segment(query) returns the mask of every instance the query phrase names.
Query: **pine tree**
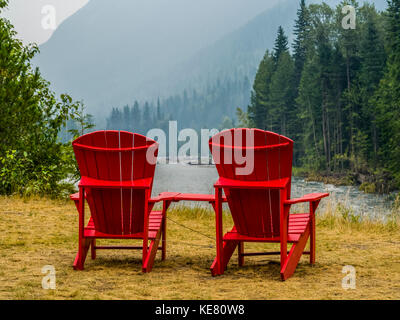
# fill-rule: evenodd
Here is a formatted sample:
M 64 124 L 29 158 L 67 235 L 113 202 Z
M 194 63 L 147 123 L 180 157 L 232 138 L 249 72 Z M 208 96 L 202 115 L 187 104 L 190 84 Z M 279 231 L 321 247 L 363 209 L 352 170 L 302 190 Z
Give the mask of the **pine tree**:
M 133 106 L 132 109 L 131 114 L 132 130 L 135 132 L 141 132 L 141 110 L 140 110 L 138 101 L 135 101 Z
M 293 112 L 294 100 L 294 84 L 293 86 L 294 67 L 293 60 L 288 52 L 283 52 L 280 57 L 276 67 L 276 70 L 271 79 L 269 103 L 268 102 L 269 109 L 267 123 L 267 128 L 272 131 L 275 131 L 287 136 L 290 136 L 289 132 L 293 132 L 297 129 L 292 126 L 294 116 Z
M 293 86 L 294 93 L 293 91 L 294 98 L 297 98 L 301 77 L 307 57 L 308 51 L 311 46 L 310 39 L 310 30 L 309 11 L 304 0 L 300 0 L 300 6 L 297 12 L 297 18 L 295 22 L 294 31 L 295 38 L 292 46 L 293 50 L 294 65 Z M 295 141 L 299 141 L 301 138 L 301 130 L 297 129 L 301 127 L 301 120 L 298 114 L 300 113 L 299 106 L 294 101 L 293 105 L 291 125 L 298 130 L 291 130 L 291 138 Z M 301 144 L 294 144 L 294 165 L 297 166 L 302 153 Z
M 386 61 L 386 55 L 384 46 L 383 37 L 378 29 L 377 22 L 378 16 L 374 8 L 366 7 L 365 9 L 365 25 L 361 33 L 360 50 L 360 58 L 361 64 L 359 78 L 360 85 L 368 91 L 374 91 L 379 83 L 383 75 L 383 72 Z
M 289 49 L 288 44 L 288 39 L 283 30 L 282 26 L 279 26 L 278 30 L 278 34 L 276 39 L 275 42 L 273 57 L 276 64 L 278 63 L 280 57 L 283 52 L 288 52 Z
M 143 113 L 143 134 L 144 134 L 151 128 L 152 124 L 152 120 L 149 103 L 147 102 L 145 102 Z
M 275 67 L 275 63 L 272 55 L 267 51 L 264 57 L 259 66 L 254 82 L 253 89 L 251 93 L 251 102 L 248 108 L 248 115 L 251 126 L 261 129 L 266 129 L 266 121 L 268 113 L 267 105 L 268 105 L 270 86 L 271 80 Z
M 297 87 L 299 84 L 304 65 L 306 60 L 307 48 L 307 43 L 309 32 L 310 25 L 308 11 L 305 0 L 301 0 L 299 9 L 297 13 L 297 18 L 295 22 L 294 32 L 295 37 L 293 45 L 294 54 L 295 74 L 295 86 Z
M 112 130 L 117 130 L 121 129 L 122 121 L 122 114 L 118 108 L 113 108 L 111 112 L 111 114 L 108 120 L 107 121 L 107 129 Z
M 160 97 L 159 99 L 158 97 L 157 102 L 157 121 L 161 121 L 163 117 L 161 111 Z
M 125 105 L 123 109 L 123 118 L 122 129 L 128 131 L 132 130 L 132 124 L 130 120 L 131 118 L 131 111 L 129 106 L 127 105 Z

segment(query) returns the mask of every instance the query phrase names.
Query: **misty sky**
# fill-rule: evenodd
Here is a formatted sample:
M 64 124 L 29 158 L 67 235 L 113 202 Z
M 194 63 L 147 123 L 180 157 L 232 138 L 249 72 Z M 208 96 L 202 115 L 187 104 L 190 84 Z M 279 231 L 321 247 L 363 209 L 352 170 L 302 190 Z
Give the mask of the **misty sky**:
M 29 43 L 34 42 L 38 44 L 41 44 L 45 42 L 50 38 L 54 31 L 49 29 L 47 30 L 43 29 L 42 24 L 42 20 L 45 16 L 42 12 L 42 8 L 47 5 L 53 5 L 56 11 L 56 23 L 58 27 L 64 20 L 73 14 L 89 2 L 89 0 L 11 0 L 7 9 L 2 15 L 10 20 L 18 33 L 19 38 L 21 38 L 24 43 Z
M 2 15 L 10 20 L 18 33 L 18 37 L 26 43 L 34 42 L 38 44 L 42 44 L 49 40 L 55 30 L 45 30 L 42 26 L 42 20 L 46 17 L 42 12 L 43 7 L 47 5 L 52 5 L 56 10 L 56 19 L 57 27 L 66 19 L 91 1 L 100 1 L 98 0 L 10 0 L 8 8 Z M 226 8 L 226 1 L 210 0 L 176 0 L 171 2 L 171 5 L 174 9 L 174 14 L 178 14 L 198 19 L 203 19 L 207 17 L 209 10 L 220 13 L 219 29 L 220 33 L 215 34 L 215 39 L 245 23 L 257 14 L 279 2 L 279 0 L 231 0 L 229 3 L 230 8 Z M 141 14 L 138 18 L 148 17 L 143 10 L 153 10 L 156 19 L 158 9 L 162 8 L 168 5 L 168 0 L 129 0 L 138 10 Z M 243 7 L 243 2 L 246 3 L 246 10 L 238 13 L 237 17 L 227 16 L 223 14 L 234 10 L 234 7 Z M 207 28 L 209 24 L 216 24 L 216 21 L 208 21 L 203 26 Z M 196 16 L 187 11 L 189 7 L 191 11 L 197 11 Z M 110 0 L 118 6 L 119 2 L 115 0 Z M 135 18 L 133 11 L 132 18 Z

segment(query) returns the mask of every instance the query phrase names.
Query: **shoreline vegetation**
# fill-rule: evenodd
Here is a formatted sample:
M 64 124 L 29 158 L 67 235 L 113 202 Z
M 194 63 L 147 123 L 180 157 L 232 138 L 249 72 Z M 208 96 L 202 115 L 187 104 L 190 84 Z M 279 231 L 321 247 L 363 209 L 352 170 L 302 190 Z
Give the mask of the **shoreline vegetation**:
M 383 173 L 371 174 L 366 174 L 347 172 L 334 172 L 324 173 L 297 167 L 293 167 L 293 176 L 303 178 L 307 181 L 321 182 L 325 184 L 331 184 L 337 186 L 353 186 L 358 187 L 360 191 L 369 194 L 388 194 L 399 191 L 398 187 L 393 182 L 389 175 Z
M 321 182 L 325 184 L 331 184 L 337 186 L 352 186 L 359 187 L 359 190 L 369 194 L 389 194 L 393 192 L 399 192 L 399 188 L 393 181 L 389 173 L 380 172 L 376 173 L 356 173 L 349 171 L 351 170 L 340 172 L 323 172 L 300 167 L 292 167 L 292 176 L 303 178 L 309 182 Z M 201 160 L 194 160 L 191 158 L 187 158 L 184 163 L 190 166 L 214 166 L 210 157 L 209 163 L 202 163 Z M 168 164 L 169 158 L 161 158 L 160 164 Z
M 359 190 L 367 194 L 389 194 L 393 192 L 399 192 L 399 188 L 394 182 L 389 173 L 382 172 L 372 173 L 367 172 L 363 173 L 354 173 L 349 170 L 341 172 L 325 172 L 299 167 L 292 167 L 292 176 L 303 178 L 308 182 L 321 182 L 325 184 L 331 184 L 337 186 L 354 186 L 359 188 Z M 190 158 L 186 160 L 185 164 L 191 166 L 213 166 L 211 158 L 209 164 L 201 163 L 201 160 L 194 160 Z M 168 164 L 168 158 L 164 158 L 158 163 L 163 164 Z
M 0 196 L 0 245 L 2 249 L 0 255 L 0 299 L 223 299 L 400 299 L 400 271 L 398 262 L 400 258 L 400 209 L 394 211 L 392 216 L 385 220 L 355 217 L 344 205 L 328 202 L 317 211 L 317 261 L 315 266 L 310 266 L 307 257 L 302 258 L 295 274 L 289 281 L 281 282 L 279 275 L 279 256 L 246 258 L 244 267 L 239 268 L 234 258 L 224 276 L 213 278 L 208 270 L 215 256 L 215 223 L 211 208 L 175 206 L 168 211 L 167 244 L 167 260 L 162 262 L 158 255 L 152 274 L 141 274 L 141 253 L 124 250 L 99 250 L 96 261 L 88 258 L 85 271 L 74 271 L 71 266 L 77 250 L 78 216 L 74 204 L 69 201 L 35 197 L 27 198 Z M 53 265 L 56 271 L 56 290 L 43 290 L 41 283 L 44 276 L 41 272 L 44 265 Z M 356 269 L 356 290 L 346 290 L 342 289 L 343 267 L 349 265 Z M 263 251 L 277 251 L 275 244 L 246 244 L 246 250 Z M 232 226 L 230 215 L 224 212 L 224 232 Z M 106 240 L 102 244 L 124 244 L 128 243 Z M 295 213 L 305 209 L 300 206 L 295 208 Z M 192 231 L 182 226 L 190 227 Z

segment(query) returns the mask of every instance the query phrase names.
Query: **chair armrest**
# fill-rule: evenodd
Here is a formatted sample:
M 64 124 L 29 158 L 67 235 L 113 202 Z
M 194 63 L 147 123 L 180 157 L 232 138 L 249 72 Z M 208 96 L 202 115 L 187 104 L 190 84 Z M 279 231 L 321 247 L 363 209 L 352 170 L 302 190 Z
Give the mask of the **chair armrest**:
M 71 194 L 70 197 L 71 200 L 77 202 L 79 202 L 79 192 L 77 193 Z M 87 195 L 85 191 L 85 199 L 87 199 Z
M 135 180 L 120 181 L 102 180 L 82 176 L 80 181 L 78 185 L 80 187 L 84 187 L 100 189 L 151 189 L 152 178 L 148 178 Z
M 236 180 L 224 178 L 220 178 L 214 185 L 214 187 L 219 188 L 227 188 L 250 189 L 285 189 L 290 180 L 287 178 L 273 180 L 263 181 L 252 181 Z
M 325 197 L 329 197 L 329 193 L 311 193 L 313 194 L 308 194 L 304 196 L 301 198 L 291 199 L 284 201 L 284 205 L 291 205 L 299 203 L 310 202 L 314 202 L 320 200 Z
M 174 201 L 178 202 L 181 201 L 189 201 L 204 202 L 208 202 L 212 203 L 216 201 L 215 196 L 216 195 L 202 194 L 187 194 L 181 193 L 174 198 Z M 223 196 L 222 199 L 223 202 L 227 202 L 226 196 Z
M 149 202 L 154 203 L 160 202 L 163 201 L 174 201 L 176 197 L 176 196 L 180 195 L 180 193 L 174 192 L 165 192 L 161 193 L 156 197 L 150 199 Z
M 78 193 L 74 193 L 76 194 L 71 194 L 70 197 L 71 200 L 74 201 L 76 207 L 79 213 L 80 211 L 79 204 L 80 196 L 79 198 L 80 194 Z M 86 200 L 87 196 L 85 193 L 85 198 Z
M 165 193 L 160 193 L 158 196 L 150 199 L 149 202 L 155 203 L 163 201 L 169 200 L 173 201 L 178 194 L 179 196 L 179 193 L 167 192 L 163 192 Z M 76 202 L 79 201 L 79 193 L 74 193 L 76 194 L 71 194 L 70 197 L 71 200 Z
M 79 201 L 79 193 L 74 193 L 76 194 L 71 194 L 70 197 L 71 200 L 74 201 Z

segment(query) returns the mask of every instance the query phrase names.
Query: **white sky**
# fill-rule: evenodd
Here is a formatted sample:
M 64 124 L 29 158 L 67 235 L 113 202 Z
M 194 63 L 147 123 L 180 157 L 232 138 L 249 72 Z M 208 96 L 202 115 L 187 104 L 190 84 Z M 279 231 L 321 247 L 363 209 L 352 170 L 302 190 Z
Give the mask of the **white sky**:
M 43 20 L 48 21 L 45 14 L 42 13 L 42 9 L 49 4 L 55 8 L 55 18 L 56 26 L 58 26 L 67 18 L 73 14 L 89 2 L 89 0 L 10 0 L 8 8 L 0 15 L 10 20 L 18 33 L 18 37 L 23 40 L 24 43 L 34 43 L 41 44 L 49 40 L 54 31 L 50 29 L 45 30 L 42 25 Z

